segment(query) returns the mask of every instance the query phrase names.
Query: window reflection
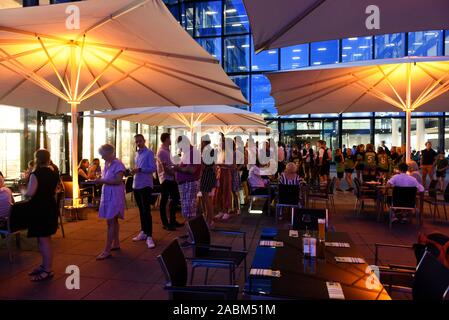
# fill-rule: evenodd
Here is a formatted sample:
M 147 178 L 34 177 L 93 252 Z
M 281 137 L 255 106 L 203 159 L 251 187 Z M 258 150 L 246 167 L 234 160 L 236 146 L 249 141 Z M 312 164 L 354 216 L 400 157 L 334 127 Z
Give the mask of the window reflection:
M 245 8 L 242 0 L 226 0 L 224 6 L 225 28 L 225 34 L 249 33 L 249 23 Z
M 252 71 L 267 71 L 278 70 L 278 61 L 279 57 L 278 50 L 276 49 L 269 50 L 263 51 L 258 54 L 255 54 L 253 44 L 252 47 Z
M 196 41 L 210 54 L 214 57 L 221 62 L 222 54 L 222 47 L 221 38 L 217 37 L 215 38 L 197 38 Z
M 304 45 L 293 46 L 281 49 L 281 69 L 283 70 L 296 69 L 301 67 L 305 67 L 309 65 L 309 48 L 308 44 L 302 44 Z
M 209 2 L 204 2 L 196 3 L 196 27 L 195 36 L 212 36 L 221 34 L 222 22 L 222 14 L 221 12 L 222 8 L 221 1 L 213 1 Z
M 395 33 L 395 34 L 375 36 L 375 59 L 399 58 L 405 55 L 405 33 Z
M 236 36 L 225 38 L 224 43 L 224 50 L 225 72 L 244 72 L 249 71 L 249 55 L 250 49 L 249 36 Z
M 312 65 L 316 66 L 317 65 L 339 63 L 339 40 L 332 40 L 330 41 L 317 42 L 311 44 L 311 61 Z
M 410 56 L 433 56 L 442 55 L 443 51 L 443 34 L 441 30 L 433 30 L 435 31 L 430 31 L 412 32 L 408 34 L 409 40 L 409 48 L 408 52 Z
M 342 61 L 347 62 L 371 59 L 372 55 L 372 37 L 355 37 L 342 40 Z
M 252 75 L 251 99 L 252 103 L 251 111 L 261 114 L 265 116 L 272 116 L 277 114 L 277 111 L 274 105 L 274 99 L 270 96 L 271 86 L 269 80 L 263 75 Z

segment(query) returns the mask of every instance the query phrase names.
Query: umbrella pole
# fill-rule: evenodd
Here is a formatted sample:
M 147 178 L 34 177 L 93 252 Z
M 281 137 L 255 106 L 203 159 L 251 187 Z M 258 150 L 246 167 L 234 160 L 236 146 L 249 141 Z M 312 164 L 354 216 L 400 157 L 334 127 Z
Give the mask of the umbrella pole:
M 409 162 L 411 161 L 411 115 L 412 111 L 410 110 L 406 110 L 406 161 Z
M 72 140 L 71 144 L 72 150 L 72 170 L 73 192 L 73 206 L 77 206 L 79 203 L 79 194 L 78 171 L 78 120 L 77 103 L 70 103 L 71 107 L 72 132 Z

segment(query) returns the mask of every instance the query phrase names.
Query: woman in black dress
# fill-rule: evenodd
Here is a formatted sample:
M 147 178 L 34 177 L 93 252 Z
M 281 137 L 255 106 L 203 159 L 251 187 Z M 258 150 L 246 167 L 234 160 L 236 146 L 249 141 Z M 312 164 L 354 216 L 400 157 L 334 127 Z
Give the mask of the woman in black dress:
M 214 212 L 213 203 L 213 192 L 217 185 L 216 173 L 216 169 L 215 164 L 217 156 L 215 149 L 212 148 L 210 144 L 211 142 L 209 136 L 204 136 L 201 143 L 202 159 L 202 172 L 200 182 L 200 189 L 202 196 L 203 207 L 205 211 L 204 215 L 209 226 L 213 227 L 213 222 L 212 220 Z
M 42 264 L 30 273 L 31 281 L 42 281 L 53 277 L 52 264 L 51 236 L 56 233 L 58 226 L 58 209 L 56 199 L 56 190 L 59 180 L 59 176 L 57 172 L 50 164 L 50 154 L 46 149 L 42 149 L 35 152 L 35 162 L 36 168 L 31 174 L 26 196 L 30 198 L 28 233 L 28 237 L 37 237 L 39 246 L 42 257 Z

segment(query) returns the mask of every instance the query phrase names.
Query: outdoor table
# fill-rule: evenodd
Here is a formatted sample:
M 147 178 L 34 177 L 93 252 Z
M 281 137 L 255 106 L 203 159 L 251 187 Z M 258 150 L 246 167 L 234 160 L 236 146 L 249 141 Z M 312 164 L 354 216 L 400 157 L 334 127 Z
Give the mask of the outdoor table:
M 274 233 L 269 237 L 261 237 L 283 242 L 284 247 L 267 247 L 257 246 L 252 264 L 252 268 L 279 270 L 281 274 L 280 278 L 268 277 L 249 276 L 243 293 L 253 299 L 329 299 L 326 281 L 340 282 L 346 300 L 390 300 L 391 298 L 380 283 L 374 289 L 367 284 L 369 273 L 368 264 L 337 263 L 333 257 L 339 256 L 344 257 L 362 257 L 358 252 L 348 234 L 340 232 L 326 232 L 326 241 L 333 242 L 345 242 L 350 244 L 350 248 L 320 246 L 320 251 L 317 246 L 317 254 L 321 251 L 321 258 L 304 258 L 303 253 L 301 232 L 298 238 L 289 237 L 289 230 L 281 230 L 273 229 Z

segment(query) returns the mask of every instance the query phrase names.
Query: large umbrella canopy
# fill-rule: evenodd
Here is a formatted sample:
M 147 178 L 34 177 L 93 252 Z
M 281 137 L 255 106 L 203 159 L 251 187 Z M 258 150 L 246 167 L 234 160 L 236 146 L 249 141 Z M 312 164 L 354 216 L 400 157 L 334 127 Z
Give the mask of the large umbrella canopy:
M 369 112 L 379 112 L 402 111 L 407 113 L 407 155 L 410 156 L 410 140 L 411 112 L 417 110 L 427 112 L 447 111 L 449 103 L 449 57 L 408 57 L 399 59 L 375 60 L 313 67 L 301 69 L 296 71 L 280 72 L 268 74 L 272 87 L 271 95 L 275 98 L 277 107 L 280 115 L 319 113 Z
M 123 120 L 146 124 L 153 126 L 161 126 L 184 127 L 191 131 L 200 126 L 213 126 L 217 127 L 224 126 L 265 126 L 265 121 L 260 115 L 241 109 L 229 106 L 221 105 L 213 105 L 209 106 L 184 106 L 179 108 L 175 107 L 159 107 L 137 108 L 118 110 L 94 114 L 93 116 L 117 120 Z
M 77 111 L 115 109 L 153 105 L 164 106 L 177 106 L 191 104 L 247 104 L 240 90 L 227 76 L 217 62 L 188 35 L 174 18 L 161 0 L 92 0 L 73 3 L 0 10 L 0 103 L 54 113 L 72 112 L 72 167 L 75 200 L 77 195 Z
M 352 37 L 386 34 L 392 33 L 441 29 L 449 29 L 449 21 L 446 16 L 449 11 L 449 1 L 443 0 L 342 0 L 243 0 L 246 8 L 254 38 L 254 44 L 257 51 L 319 41 Z

